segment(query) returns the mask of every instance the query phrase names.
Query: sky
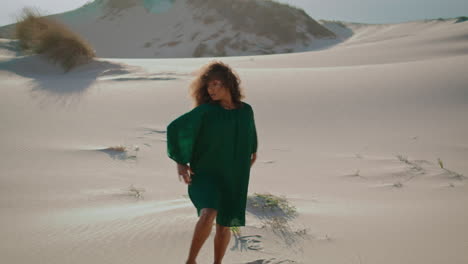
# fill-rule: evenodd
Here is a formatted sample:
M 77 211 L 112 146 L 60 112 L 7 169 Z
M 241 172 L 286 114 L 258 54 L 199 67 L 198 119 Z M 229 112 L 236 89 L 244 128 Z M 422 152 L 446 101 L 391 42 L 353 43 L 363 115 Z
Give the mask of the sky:
M 462 16 L 468 16 L 468 0 L 275 0 L 277 1 L 299 7 L 305 10 L 312 18 L 316 19 L 338 20 L 350 22 L 371 23 L 396 23 L 417 20 L 430 19 L 442 17 L 447 18 Z M 24 6 L 35 7 L 39 9 L 44 14 L 53 14 L 71 10 L 79 7 L 90 0 L 0 0 L 0 25 L 5 25 L 15 22 L 16 17 Z

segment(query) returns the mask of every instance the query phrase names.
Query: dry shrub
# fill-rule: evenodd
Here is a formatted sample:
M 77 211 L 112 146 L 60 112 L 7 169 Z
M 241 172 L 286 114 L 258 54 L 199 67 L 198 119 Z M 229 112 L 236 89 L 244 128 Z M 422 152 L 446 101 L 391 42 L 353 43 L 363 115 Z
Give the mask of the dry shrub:
M 23 50 L 29 50 L 33 49 L 33 47 L 37 45 L 38 41 L 39 33 L 47 29 L 47 25 L 43 18 L 42 18 L 37 10 L 29 8 L 24 8 L 22 12 L 19 17 L 15 27 L 15 37 L 19 40 L 20 46 Z
M 20 43 L 20 47 L 24 50 L 39 54 L 43 54 L 52 61 L 60 64 L 67 71 L 80 64 L 88 62 L 91 58 L 95 57 L 95 53 L 91 46 L 78 35 L 59 22 L 52 19 L 41 16 L 37 11 L 26 7 L 16 23 L 15 34 Z
M 106 149 L 119 152 L 124 152 L 126 151 L 126 147 L 121 145 L 117 145 L 119 146 L 113 146 Z

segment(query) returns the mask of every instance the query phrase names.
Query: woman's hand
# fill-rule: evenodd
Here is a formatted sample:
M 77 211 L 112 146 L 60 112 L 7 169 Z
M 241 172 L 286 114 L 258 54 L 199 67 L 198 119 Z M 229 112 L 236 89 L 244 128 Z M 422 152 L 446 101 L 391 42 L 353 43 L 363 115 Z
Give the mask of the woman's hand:
M 251 162 L 250 166 L 251 168 L 254 163 L 257 157 L 257 154 L 255 153 L 253 153 L 251 157 Z
M 181 176 L 182 176 L 185 183 L 187 184 L 191 184 L 191 174 L 194 174 L 192 170 L 189 165 L 177 163 L 178 174 L 179 176 L 179 181 L 181 181 Z

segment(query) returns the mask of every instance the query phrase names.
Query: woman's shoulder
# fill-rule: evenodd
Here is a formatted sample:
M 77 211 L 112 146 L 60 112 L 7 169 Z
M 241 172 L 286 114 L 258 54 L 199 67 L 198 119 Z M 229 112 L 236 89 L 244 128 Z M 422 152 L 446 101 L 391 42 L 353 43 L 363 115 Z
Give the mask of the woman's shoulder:
M 217 111 L 221 109 L 217 104 L 216 102 L 205 102 L 207 103 L 203 103 L 193 108 L 191 111 L 200 112 L 205 113 L 203 112 L 212 111 Z M 249 111 L 253 111 L 252 108 L 252 106 L 248 103 L 244 101 L 241 101 L 241 109 L 243 109 Z
M 214 105 L 210 103 L 206 102 L 208 103 L 203 103 L 199 105 L 194 107 L 192 110 L 192 111 L 203 112 L 207 111 L 214 108 Z
M 250 112 L 253 112 L 253 110 L 252 106 L 248 103 L 244 101 L 240 102 L 242 103 L 244 108 Z
M 241 101 L 241 102 L 246 108 L 251 109 L 252 109 L 252 106 L 248 103 L 244 101 Z

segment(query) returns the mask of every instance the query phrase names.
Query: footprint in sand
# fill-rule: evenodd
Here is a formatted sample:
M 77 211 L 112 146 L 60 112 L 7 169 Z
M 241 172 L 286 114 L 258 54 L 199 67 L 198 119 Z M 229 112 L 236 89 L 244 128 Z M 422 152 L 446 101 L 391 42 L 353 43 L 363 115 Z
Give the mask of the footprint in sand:
M 283 260 L 279 260 L 275 258 L 270 258 L 272 259 L 261 259 L 250 262 L 246 262 L 245 264 L 282 264 L 293 263 L 297 263 L 296 261 L 290 260 L 289 259 Z
M 344 177 L 355 178 L 359 178 L 366 179 L 367 181 L 367 177 L 363 176 L 360 174 L 360 170 L 358 169 L 359 170 L 355 170 L 357 171 L 351 174 L 348 174 L 342 176 Z
M 166 135 L 167 131 L 165 129 L 158 127 L 160 128 L 144 128 L 145 132 L 144 134 L 145 136 L 150 135 L 148 136 L 159 135 Z M 156 140 L 159 141 L 163 142 L 167 142 L 167 141 L 166 137 L 160 138 L 162 137 L 157 137 Z
M 165 136 L 167 132 L 162 126 L 158 126 L 155 128 L 148 127 L 144 127 L 142 128 L 143 132 L 143 135 L 137 136 L 136 137 L 136 138 L 141 139 L 145 139 L 149 138 L 157 141 L 166 142 L 167 140 Z M 145 143 L 141 143 L 149 147 L 151 147 L 151 144 Z
M 129 153 L 125 150 L 117 150 L 111 147 L 107 148 L 96 149 L 97 152 L 98 151 L 105 153 L 110 157 L 115 160 L 115 159 L 122 160 L 132 160 L 136 159 L 136 156 L 134 155 L 129 155 Z
M 146 132 L 145 131 L 144 135 L 161 134 L 166 134 L 166 130 L 161 128 L 155 128 L 157 129 L 149 128 L 144 128 L 144 129 Z

